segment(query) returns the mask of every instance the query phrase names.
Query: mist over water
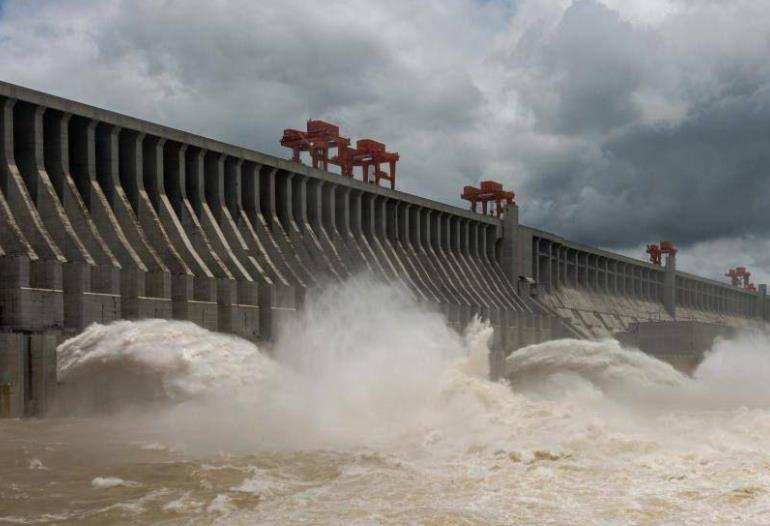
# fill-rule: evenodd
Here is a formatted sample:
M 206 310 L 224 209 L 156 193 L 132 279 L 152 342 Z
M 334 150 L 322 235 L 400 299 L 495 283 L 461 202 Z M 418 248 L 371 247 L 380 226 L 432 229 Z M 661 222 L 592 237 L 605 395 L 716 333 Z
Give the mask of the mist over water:
M 770 340 L 760 333 L 717 343 L 692 378 L 664 363 L 612 340 L 598 342 L 559 340 L 523 348 L 508 358 L 509 384 L 488 381 L 488 343 L 493 329 L 476 319 L 461 336 L 447 326 L 442 316 L 414 303 L 404 291 L 362 277 L 311 296 L 305 311 L 285 327 L 273 348 L 266 349 L 183 322 L 151 320 L 94 326 L 60 347 L 61 417 L 39 422 L 0 423 L 0 466 L 14 484 L 0 484 L 1 522 L 167 522 L 306 524 L 763 524 L 770 509 Z M 41 480 L 58 491 L 39 489 Z

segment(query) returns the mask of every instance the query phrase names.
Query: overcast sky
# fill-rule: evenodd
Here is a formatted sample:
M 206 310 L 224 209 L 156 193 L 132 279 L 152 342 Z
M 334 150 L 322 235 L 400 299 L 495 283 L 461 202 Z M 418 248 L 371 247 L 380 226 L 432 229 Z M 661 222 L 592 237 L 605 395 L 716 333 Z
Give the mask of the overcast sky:
M 686 269 L 718 278 L 731 266 L 746 265 L 762 283 L 770 278 L 770 0 L 327 0 L 323 2 L 292 0 L 0 0 L 0 70 L 2 79 L 281 156 L 288 155 L 277 143 L 284 127 L 302 127 L 309 116 L 338 122 L 347 136 L 377 138 L 401 154 L 399 189 L 458 205 L 461 186 L 493 178 L 516 192 L 523 223 L 641 258 L 644 243 L 670 238 L 682 248 L 680 262 Z

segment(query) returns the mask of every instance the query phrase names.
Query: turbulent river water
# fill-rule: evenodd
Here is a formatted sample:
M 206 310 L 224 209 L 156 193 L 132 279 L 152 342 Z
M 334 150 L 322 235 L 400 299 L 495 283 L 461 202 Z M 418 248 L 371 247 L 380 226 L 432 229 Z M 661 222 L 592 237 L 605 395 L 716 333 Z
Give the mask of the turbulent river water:
M 488 326 L 477 321 L 461 336 L 398 290 L 361 279 L 311 297 L 304 314 L 285 328 L 276 346 L 268 350 L 185 323 L 155 320 L 94 326 L 60 347 L 60 416 L 44 420 L 0 421 L 0 524 L 424 524 L 428 525 L 589 524 L 767 524 L 770 519 L 770 342 L 759 334 L 717 344 L 691 379 L 637 351 L 623 349 L 615 342 L 556 341 L 521 349 L 510 360 L 511 384 L 487 381 Z

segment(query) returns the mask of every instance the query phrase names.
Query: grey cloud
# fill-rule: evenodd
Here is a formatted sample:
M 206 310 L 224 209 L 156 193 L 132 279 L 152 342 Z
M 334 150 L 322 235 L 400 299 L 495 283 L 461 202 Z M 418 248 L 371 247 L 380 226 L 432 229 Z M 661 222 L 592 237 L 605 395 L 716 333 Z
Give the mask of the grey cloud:
M 534 158 L 524 189 L 534 206 L 523 216 L 536 223 L 582 241 L 617 248 L 670 237 L 685 245 L 732 236 L 770 236 L 770 222 L 766 221 L 770 188 L 770 76 L 766 67 L 754 67 L 758 54 L 738 54 L 732 62 L 724 57 L 742 49 L 732 45 L 711 55 L 697 53 L 697 48 L 674 52 L 674 43 L 693 36 L 678 34 L 683 26 L 675 22 L 655 29 L 634 27 L 593 0 L 576 1 L 540 46 L 546 55 L 558 49 L 558 60 L 545 59 L 533 69 L 541 79 L 542 97 L 554 103 L 550 113 L 537 111 L 540 135 L 569 136 L 583 145 L 565 162 L 555 165 Z M 685 109 L 681 117 L 656 121 L 647 120 L 635 94 L 654 92 Z M 742 38 L 735 27 L 722 27 L 737 39 Z M 679 72 L 679 78 L 671 78 L 671 71 Z M 670 55 L 655 52 L 667 48 Z
M 339 122 L 347 135 L 380 139 L 401 153 L 400 189 L 459 204 L 460 187 L 487 178 L 499 179 L 517 192 L 524 222 L 585 242 L 623 251 L 666 236 L 695 251 L 704 246 L 726 253 L 731 248 L 766 250 L 752 259 L 757 265 L 770 262 L 770 222 L 766 221 L 770 171 L 770 3 L 745 0 L 709 3 L 672 0 L 672 13 L 642 23 L 632 17 L 637 0 L 617 1 L 576 0 L 565 6 L 561 0 L 451 0 L 440 5 L 406 0 L 346 2 L 206 0 L 74 0 L 70 2 L 8 0 L 0 21 L 0 63 L 4 79 L 283 156 L 278 140 L 283 127 L 300 126 L 310 116 Z M 736 244 L 729 240 L 749 237 L 757 242 Z
M 653 42 L 646 34 L 621 19 L 618 13 L 593 0 L 583 0 L 573 4 L 565 13 L 553 34 L 540 49 L 532 50 L 535 62 L 532 69 L 539 78 L 533 93 L 526 94 L 535 111 L 538 129 L 548 133 L 569 134 L 605 131 L 632 121 L 639 116 L 639 109 L 633 98 L 635 90 L 639 88 L 646 73 L 647 61 Z

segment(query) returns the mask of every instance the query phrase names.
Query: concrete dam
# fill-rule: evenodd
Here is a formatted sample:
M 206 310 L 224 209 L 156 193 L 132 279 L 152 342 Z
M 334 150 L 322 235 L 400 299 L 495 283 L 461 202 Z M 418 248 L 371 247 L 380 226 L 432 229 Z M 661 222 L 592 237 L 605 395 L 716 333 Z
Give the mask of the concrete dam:
M 495 329 L 493 369 L 504 375 L 504 356 L 522 346 L 559 337 L 592 338 L 616 336 L 683 367 L 716 335 L 742 327 L 763 327 L 770 314 L 766 285 L 751 291 L 676 270 L 676 254 L 669 254 L 662 266 L 589 247 L 519 224 L 517 205 L 508 205 L 502 218 L 481 214 L 61 98 L 0 81 L 0 417 L 43 415 L 56 391 L 56 346 L 91 324 L 124 319 L 161 318 L 183 320 L 260 343 L 274 341 L 281 321 L 302 307 L 306 291 L 365 272 L 407 288 L 418 301 L 439 310 L 458 331 L 476 315 L 489 320 Z

